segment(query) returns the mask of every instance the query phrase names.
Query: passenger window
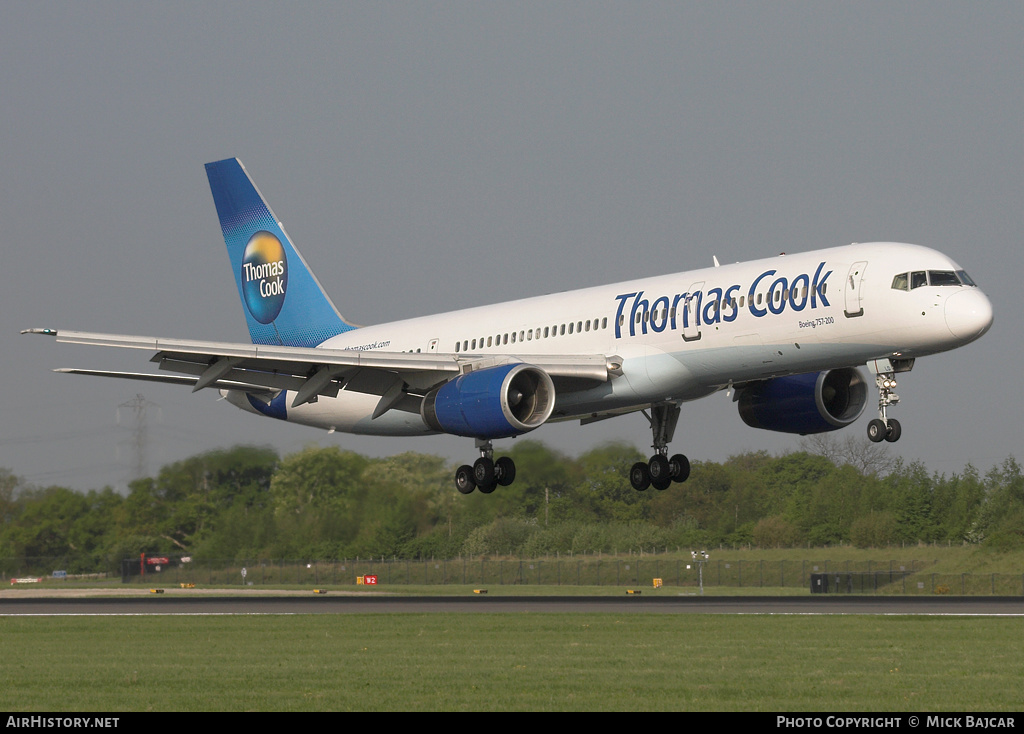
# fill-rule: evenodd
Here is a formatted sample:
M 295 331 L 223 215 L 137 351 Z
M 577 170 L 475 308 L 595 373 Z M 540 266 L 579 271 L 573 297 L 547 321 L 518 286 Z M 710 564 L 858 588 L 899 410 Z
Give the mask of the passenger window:
M 911 289 L 915 289 L 927 285 L 927 273 L 922 271 L 911 272 Z
M 607 329 L 607 317 L 606 317 L 602 319 L 602 329 Z
M 511 337 L 511 342 L 514 344 L 516 341 L 516 333 L 514 332 L 512 332 Z
M 892 283 L 892 289 L 905 291 L 909 291 L 909 282 L 907 273 L 903 273 L 895 276 Z
M 568 332 L 570 335 L 573 334 L 574 330 L 574 325 L 571 321 L 568 326 L 569 328 Z

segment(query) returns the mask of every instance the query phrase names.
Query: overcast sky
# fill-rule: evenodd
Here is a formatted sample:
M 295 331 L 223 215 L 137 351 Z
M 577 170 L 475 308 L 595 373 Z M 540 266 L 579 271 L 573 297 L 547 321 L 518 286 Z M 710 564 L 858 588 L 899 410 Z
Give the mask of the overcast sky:
M 242 160 L 346 319 L 366 324 L 710 265 L 865 241 L 896 240 L 932 246 L 959 261 L 995 303 L 995 325 L 981 340 L 955 352 L 923 359 L 900 381 L 902 437 L 893 452 L 948 474 L 971 462 L 983 470 L 1022 450 L 1020 361 L 1024 327 L 1013 294 L 1020 293 L 1024 200 L 1024 2 L 406 3 L 246 3 L 8 2 L 0 26 L 0 217 L 4 274 L 0 294 L 0 464 L 34 483 L 89 488 L 125 485 L 136 459 L 128 400 L 146 397 L 148 470 L 207 449 L 254 442 L 290 452 L 316 442 L 378 455 L 420 450 L 467 462 L 476 456 L 469 438 L 351 438 L 241 413 L 209 391 L 52 373 L 52 367 L 149 370 L 145 353 L 77 347 L 17 334 L 24 327 L 45 327 L 231 341 L 248 337 L 202 164 L 235 155 Z M 747 428 L 724 393 L 685 406 L 672 448 L 700 461 L 752 450 L 782 451 L 798 447 L 798 438 Z M 647 421 L 635 414 L 588 426 L 546 426 L 530 435 L 573 455 L 608 440 L 627 440 L 648 451 Z M 848 431 L 863 435 L 873 407 Z

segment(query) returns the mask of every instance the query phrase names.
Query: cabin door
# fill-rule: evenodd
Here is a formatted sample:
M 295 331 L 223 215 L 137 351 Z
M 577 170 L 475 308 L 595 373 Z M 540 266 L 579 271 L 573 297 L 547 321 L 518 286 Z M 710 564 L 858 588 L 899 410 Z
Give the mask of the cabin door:
M 852 264 L 844 286 L 845 304 L 844 315 L 848 318 L 858 317 L 863 315 L 862 296 L 862 287 L 864 274 L 867 264 L 866 260 Z

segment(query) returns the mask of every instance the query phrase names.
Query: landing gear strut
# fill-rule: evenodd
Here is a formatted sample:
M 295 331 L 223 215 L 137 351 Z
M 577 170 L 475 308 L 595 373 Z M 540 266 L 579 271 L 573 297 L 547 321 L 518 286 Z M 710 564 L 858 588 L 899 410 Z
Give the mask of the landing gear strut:
M 463 494 L 469 494 L 478 489 L 485 494 L 491 493 L 499 486 L 508 486 L 513 483 L 516 473 L 515 465 L 512 459 L 508 457 L 501 457 L 495 461 L 493 457 L 493 447 L 491 441 L 476 439 L 476 445 L 481 455 L 472 466 L 464 465 L 459 467 L 455 475 L 455 484 L 459 492 Z
M 867 428 L 867 434 L 870 441 L 877 443 L 883 441 L 894 442 L 898 441 L 902 434 L 901 426 L 898 420 L 887 417 L 887 408 L 891 405 L 899 404 L 900 398 L 894 391 L 897 385 L 895 377 L 896 372 L 909 371 L 913 365 L 914 360 L 881 359 L 868 362 L 868 367 L 876 375 L 876 385 L 879 392 L 878 408 L 879 418 L 870 421 Z
M 677 404 L 671 403 L 651 406 L 650 414 L 643 412 L 650 422 L 653 438 L 652 448 L 655 452 L 648 462 L 637 462 L 631 469 L 629 474 L 631 486 L 638 491 L 643 491 L 652 486 L 658 490 L 665 490 L 674 482 L 685 482 L 690 472 L 690 465 L 686 455 L 679 454 L 668 457 L 668 444 L 672 439 L 681 410 Z

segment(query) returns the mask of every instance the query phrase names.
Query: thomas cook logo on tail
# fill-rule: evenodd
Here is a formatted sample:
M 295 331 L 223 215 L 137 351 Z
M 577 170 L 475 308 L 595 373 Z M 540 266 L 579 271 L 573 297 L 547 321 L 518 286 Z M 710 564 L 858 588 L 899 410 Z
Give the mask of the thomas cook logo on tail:
M 280 314 L 285 298 L 288 277 L 286 257 L 283 246 L 276 236 L 266 231 L 258 231 L 251 237 L 244 251 L 241 274 L 244 298 L 245 303 L 251 315 L 261 324 L 269 324 Z

